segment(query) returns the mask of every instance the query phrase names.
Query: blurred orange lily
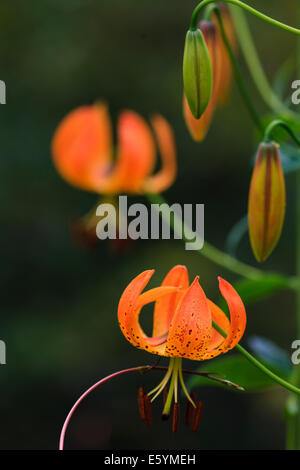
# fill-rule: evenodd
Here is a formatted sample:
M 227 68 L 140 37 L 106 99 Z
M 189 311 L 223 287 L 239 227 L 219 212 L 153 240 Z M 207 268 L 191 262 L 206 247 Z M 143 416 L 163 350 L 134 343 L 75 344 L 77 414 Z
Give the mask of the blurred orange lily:
M 144 120 L 137 113 L 127 110 L 120 114 L 118 125 L 118 135 L 117 158 L 113 163 L 113 149 L 111 123 L 109 117 L 107 106 L 101 103 L 90 106 L 83 106 L 69 113 L 59 125 L 54 135 L 52 143 L 52 152 L 55 165 L 62 177 L 71 184 L 82 189 L 104 194 L 135 193 L 151 192 L 156 193 L 167 189 L 174 181 L 176 174 L 176 153 L 172 129 L 164 118 L 159 115 L 154 116 L 151 121 L 162 158 L 162 168 L 156 175 L 152 175 L 155 162 L 155 142 L 150 129 Z
M 146 402 L 149 401 L 149 396 L 153 394 L 152 401 L 163 391 L 170 379 L 171 383 L 162 416 L 169 416 L 173 395 L 175 395 L 175 409 L 178 410 L 177 389 L 178 378 L 187 397 L 192 406 L 198 409 L 186 389 L 182 374 L 182 358 L 186 358 L 201 361 L 214 358 L 229 351 L 237 345 L 244 333 L 246 325 L 246 312 L 242 301 L 233 287 L 226 281 L 219 277 L 219 288 L 228 305 L 230 313 L 230 321 L 220 308 L 207 298 L 199 283 L 197 276 L 190 286 L 186 267 L 178 265 L 171 269 L 163 281 L 161 286 L 141 293 L 153 275 L 154 270 L 146 270 L 132 280 L 123 293 L 120 300 L 118 310 L 118 320 L 122 331 L 126 339 L 136 347 L 157 355 L 170 357 L 170 364 L 165 377 L 161 383 L 147 395 Z M 151 337 L 146 335 L 139 323 L 139 316 L 142 308 L 151 302 L 155 302 L 153 326 L 153 333 Z M 226 337 L 222 336 L 214 327 L 213 321 L 223 330 Z
M 172 129 L 166 120 L 161 115 L 155 115 L 151 120 L 152 126 L 162 159 L 162 167 L 156 174 L 152 175 L 156 155 L 155 140 L 150 128 L 144 120 L 137 113 L 128 110 L 121 113 L 119 118 L 117 132 L 118 136 L 117 159 L 113 160 L 113 145 L 111 124 L 107 107 L 104 103 L 87 106 L 83 106 L 72 111 L 61 122 L 55 132 L 52 142 L 52 151 L 54 163 L 57 170 L 64 179 L 75 187 L 112 197 L 121 193 L 140 194 L 144 192 L 158 193 L 168 188 L 173 182 L 176 176 L 177 169 L 175 144 Z M 89 247 L 93 247 L 98 240 L 96 236 L 96 226 L 98 221 L 94 210 L 71 225 L 71 229 L 74 239 Z

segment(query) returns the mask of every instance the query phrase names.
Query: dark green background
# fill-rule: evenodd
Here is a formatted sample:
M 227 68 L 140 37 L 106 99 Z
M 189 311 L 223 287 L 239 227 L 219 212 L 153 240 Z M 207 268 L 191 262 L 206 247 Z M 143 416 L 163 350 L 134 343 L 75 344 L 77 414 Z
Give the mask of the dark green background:
M 202 285 L 209 297 L 218 300 L 217 274 L 235 282 L 236 277 L 192 252 L 187 252 L 179 241 L 159 241 L 137 242 L 129 254 L 113 255 L 104 242 L 93 252 L 72 245 L 68 223 L 87 212 L 96 201 L 96 197 L 71 187 L 56 174 L 51 161 L 50 142 L 56 125 L 69 110 L 102 98 L 109 103 L 114 123 L 120 110 L 127 108 L 134 109 L 146 117 L 158 111 L 168 119 L 174 128 L 179 156 L 179 174 L 176 182 L 166 195 L 170 202 L 205 203 L 205 238 L 220 248 L 224 247 L 226 235 L 234 223 L 246 213 L 251 161 L 255 148 L 253 125 L 235 86 L 228 107 L 218 112 L 205 142 L 200 145 L 193 143 L 185 127 L 181 112 L 182 79 L 181 68 L 184 39 L 192 9 L 197 2 L 189 0 L 0 0 L 0 78 L 7 84 L 7 104 L 0 107 L 1 175 L 0 287 L 1 292 L 0 337 L 7 343 L 7 365 L 0 367 L 0 449 L 57 449 L 59 432 L 67 412 L 80 393 L 99 378 L 119 369 L 151 362 L 155 358 L 133 348 L 123 337 L 118 327 L 116 314 L 119 297 L 130 280 L 144 269 L 156 268 L 156 275 L 152 285 L 158 284 L 169 268 L 178 263 L 186 264 L 192 276 L 200 274 Z M 284 425 L 282 408 L 287 393 L 279 389 L 252 394 L 238 394 L 211 388 L 201 389 L 200 395 L 204 401 L 204 416 L 199 432 L 194 435 L 182 425 L 176 437 L 170 433 L 170 423 L 160 422 L 161 401 L 155 402 L 154 425 L 149 429 L 139 420 L 136 403 L 137 387 L 143 383 L 148 390 L 158 382 L 161 373 L 155 372 L 143 377 L 137 375 L 120 378 L 97 391 L 84 402 L 72 421 L 66 442 L 67 448 L 100 449 L 276 449 L 284 447 Z M 271 338 L 288 351 L 295 338 L 295 299 L 291 293 L 281 293 L 249 307 L 247 337 L 253 333 Z M 297 50 L 295 37 L 251 17 L 250 22 L 263 63 L 270 78 L 276 72 L 281 62 Z M 266 267 L 290 273 L 294 273 L 295 185 L 293 176 L 287 176 L 288 194 L 287 216 L 281 240 Z M 248 2 L 281 20 L 295 25 L 297 1 L 259 0 Z M 255 264 L 246 236 L 237 254 L 242 260 Z M 249 86 L 261 111 L 265 110 L 248 76 Z M 196 364 L 186 361 L 185 367 L 195 368 Z

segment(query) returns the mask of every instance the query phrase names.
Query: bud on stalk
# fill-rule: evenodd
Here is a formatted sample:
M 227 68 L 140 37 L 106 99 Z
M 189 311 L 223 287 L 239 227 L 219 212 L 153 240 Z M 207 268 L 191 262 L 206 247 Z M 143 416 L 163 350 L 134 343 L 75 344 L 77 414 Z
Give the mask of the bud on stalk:
M 183 114 L 188 129 L 191 135 L 196 142 L 200 142 L 205 138 L 211 123 L 214 113 L 216 105 L 216 93 L 217 89 L 216 86 L 219 81 L 220 61 L 218 56 L 217 39 L 217 29 L 215 24 L 211 21 L 199 21 L 199 28 L 203 35 L 205 40 L 211 61 L 213 78 L 212 93 L 209 103 L 205 111 L 199 119 L 195 119 L 191 111 L 185 95 L 183 97 Z
M 186 37 L 183 65 L 183 73 L 184 89 L 188 104 L 193 115 L 198 120 L 204 112 L 208 105 L 212 94 L 212 66 L 207 46 L 203 35 L 201 31 L 198 29 L 194 31 L 189 30 Z
M 273 142 L 264 142 L 259 146 L 250 186 L 248 208 L 248 215 L 249 233 L 252 249 L 257 261 L 261 262 L 266 260 L 275 247 L 279 239 L 282 229 L 285 213 L 286 198 L 284 177 L 277 143 Z

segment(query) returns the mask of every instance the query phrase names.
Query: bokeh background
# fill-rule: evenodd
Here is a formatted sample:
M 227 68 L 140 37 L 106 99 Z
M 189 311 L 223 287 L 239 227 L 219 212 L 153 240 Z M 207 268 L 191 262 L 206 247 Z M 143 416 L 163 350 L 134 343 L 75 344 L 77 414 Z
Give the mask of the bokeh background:
M 86 213 L 97 200 L 95 196 L 71 187 L 58 176 L 51 161 L 50 144 L 56 125 L 70 109 L 102 99 L 108 101 L 114 123 L 120 110 L 127 108 L 134 109 L 146 117 L 158 111 L 168 119 L 174 128 L 179 156 L 179 174 L 176 182 L 166 195 L 170 202 L 205 203 L 205 238 L 223 250 L 228 231 L 246 212 L 251 163 L 255 148 L 253 127 L 235 84 L 227 108 L 218 111 L 206 140 L 200 145 L 193 143 L 185 127 L 181 112 L 182 79 L 181 70 L 184 39 L 191 12 L 196 2 L 189 0 L 44 0 L 0 0 L 0 78 L 7 84 L 7 104 L 0 107 L 1 175 L 0 287 L 1 292 L 0 337 L 7 343 L 7 365 L 0 366 L 0 385 L 1 449 L 56 449 L 63 420 L 72 404 L 82 391 L 101 377 L 119 369 L 152 362 L 155 358 L 133 348 L 123 337 L 118 327 L 116 313 L 119 297 L 130 280 L 144 269 L 156 268 L 153 285 L 160 282 L 169 268 L 178 263 L 186 264 L 192 276 L 199 274 L 207 295 L 218 301 L 217 274 L 235 282 L 236 277 L 192 252 L 187 252 L 179 241 L 157 241 L 137 242 L 128 252 L 117 254 L 104 242 L 94 250 L 88 250 L 72 243 L 69 227 L 70 222 Z M 284 447 L 284 429 L 283 408 L 286 392 L 277 388 L 256 393 L 235 393 L 207 387 L 199 390 L 205 409 L 200 431 L 194 435 L 182 425 L 177 435 L 171 435 L 170 424 L 160 421 L 161 402 L 155 405 L 153 428 L 147 428 L 139 419 L 136 402 L 137 390 L 142 383 L 148 389 L 159 381 L 160 373 L 154 372 L 145 376 L 134 375 L 117 379 L 91 395 L 82 405 L 72 420 L 65 447 L 71 449 L 279 449 Z M 255 333 L 272 339 L 289 352 L 295 336 L 295 299 L 291 293 L 281 292 L 268 299 L 249 306 L 247 336 Z M 286 58 L 297 51 L 295 37 L 250 17 L 249 21 L 267 74 L 271 77 Z M 295 268 L 294 242 L 295 222 L 295 182 L 293 176 L 287 176 L 288 194 L 287 216 L 282 237 L 266 268 L 293 273 Z M 250 4 L 290 24 L 295 24 L 297 1 L 251 0 Z M 238 249 L 239 258 L 255 265 L 246 235 Z M 250 89 L 261 112 L 266 111 L 248 76 Z

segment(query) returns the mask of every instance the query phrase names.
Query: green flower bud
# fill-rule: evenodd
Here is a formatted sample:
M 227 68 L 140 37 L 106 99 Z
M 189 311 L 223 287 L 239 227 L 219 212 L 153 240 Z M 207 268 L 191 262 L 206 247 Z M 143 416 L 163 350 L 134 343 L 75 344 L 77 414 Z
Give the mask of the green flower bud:
M 188 104 L 193 115 L 198 120 L 204 112 L 208 105 L 212 94 L 212 84 L 213 80 L 212 75 L 212 66 L 206 42 L 202 33 L 198 28 L 196 31 L 189 30 L 186 37 L 183 65 L 183 73 L 184 89 Z

